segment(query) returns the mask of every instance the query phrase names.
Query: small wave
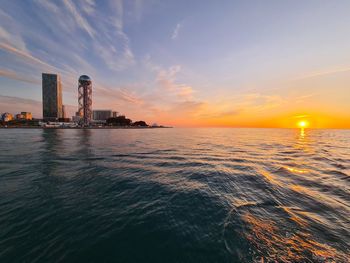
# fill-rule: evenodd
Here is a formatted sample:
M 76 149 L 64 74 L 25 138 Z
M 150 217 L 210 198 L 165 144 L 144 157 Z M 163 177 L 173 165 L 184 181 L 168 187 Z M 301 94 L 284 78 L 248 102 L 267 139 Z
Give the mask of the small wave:
M 337 170 L 325 170 L 324 173 L 337 176 L 339 178 L 345 180 L 350 180 L 350 176 L 347 174 L 341 171 Z
M 223 234 L 225 241 L 226 248 L 233 256 L 239 256 L 241 262 L 340 262 L 348 262 L 347 254 L 337 248 L 316 239 L 307 229 L 307 224 L 298 217 L 289 209 L 274 204 L 264 203 L 250 203 L 238 207 L 239 209 L 234 209 L 232 214 L 228 218 L 225 224 Z M 267 209 L 266 213 L 258 212 L 260 207 Z M 250 252 L 243 254 L 239 252 L 244 249 Z
M 311 234 L 304 231 L 299 231 L 289 232 L 281 228 L 279 223 L 268 220 L 262 220 L 248 213 L 243 216 L 243 219 L 247 226 L 247 229 L 242 233 L 246 238 L 254 249 L 254 258 L 269 262 L 273 261 L 282 262 L 306 262 L 310 261 L 315 262 L 323 262 L 327 261 L 346 262 L 348 258 L 345 254 L 330 246 L 319 242 L 314 239 Z

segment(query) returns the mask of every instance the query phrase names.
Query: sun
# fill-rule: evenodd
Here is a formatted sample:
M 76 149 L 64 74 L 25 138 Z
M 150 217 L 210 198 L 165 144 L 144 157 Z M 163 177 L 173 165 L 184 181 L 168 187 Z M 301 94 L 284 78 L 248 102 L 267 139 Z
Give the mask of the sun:
M 301 128 L 305 128 L 309 125 L 308 121 L 304 120 L 298 122 L 298 126 Z

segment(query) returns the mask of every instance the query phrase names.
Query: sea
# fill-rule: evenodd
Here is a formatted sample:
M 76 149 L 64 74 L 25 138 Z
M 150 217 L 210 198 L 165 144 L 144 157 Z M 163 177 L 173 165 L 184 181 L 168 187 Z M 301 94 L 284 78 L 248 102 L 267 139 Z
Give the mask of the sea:
M 350 262 L 350 130 L 285 129 L 184 128 L 160 129 L 0 129 L 0 262 L 225 262 Z

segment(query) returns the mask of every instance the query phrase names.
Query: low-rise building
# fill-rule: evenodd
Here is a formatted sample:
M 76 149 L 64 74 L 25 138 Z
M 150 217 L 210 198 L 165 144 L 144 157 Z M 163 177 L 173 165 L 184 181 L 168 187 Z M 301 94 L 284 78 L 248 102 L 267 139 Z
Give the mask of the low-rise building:
M 23 117 L 23 119 L 28 120 L 32 120 L 32 113 L 30 112 L 21 112 L 21 114 Z
M 98 121 L 106 121 L 107 119 L 112 117 L 112 110 L 93 110 L 93 120 Z
M 24 116 L 23 115 L 19 113 L 20 114 L 16 114 L 15 117 L 15 119 L 19 120 L 23 120 L 24 118 Z
M 66 109 L 65 105 L 62 105 L 62 118 L 67 118 L 66 115 Z
M 60 118 L 59 117 L 58 122 L 68 123 L 72 120 L 69 118 Z
M 2 121 L 7 122 L 13 120 L 13 115 L 7 112 L 6 111 L 3 115 L 2 113 Z
M 80 122 L 82 118 L 83 117 L 79 116 L 75 115 L 76 116 L 72 116 L 72 121 L 76 123 Z

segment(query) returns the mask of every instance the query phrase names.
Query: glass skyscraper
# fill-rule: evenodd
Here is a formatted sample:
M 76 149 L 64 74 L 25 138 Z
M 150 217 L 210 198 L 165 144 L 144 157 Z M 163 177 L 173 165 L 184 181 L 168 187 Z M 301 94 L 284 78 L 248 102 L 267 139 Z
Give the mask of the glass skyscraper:
M 43 106 L 43 119 L 47 121 L 54 121 L 58 119 L 63 117 L 62 114 L 62 87 L 60 77 L 59 75 L 55 74 L 42 73 L 42 96 L 43 96 L 42 100 Z

